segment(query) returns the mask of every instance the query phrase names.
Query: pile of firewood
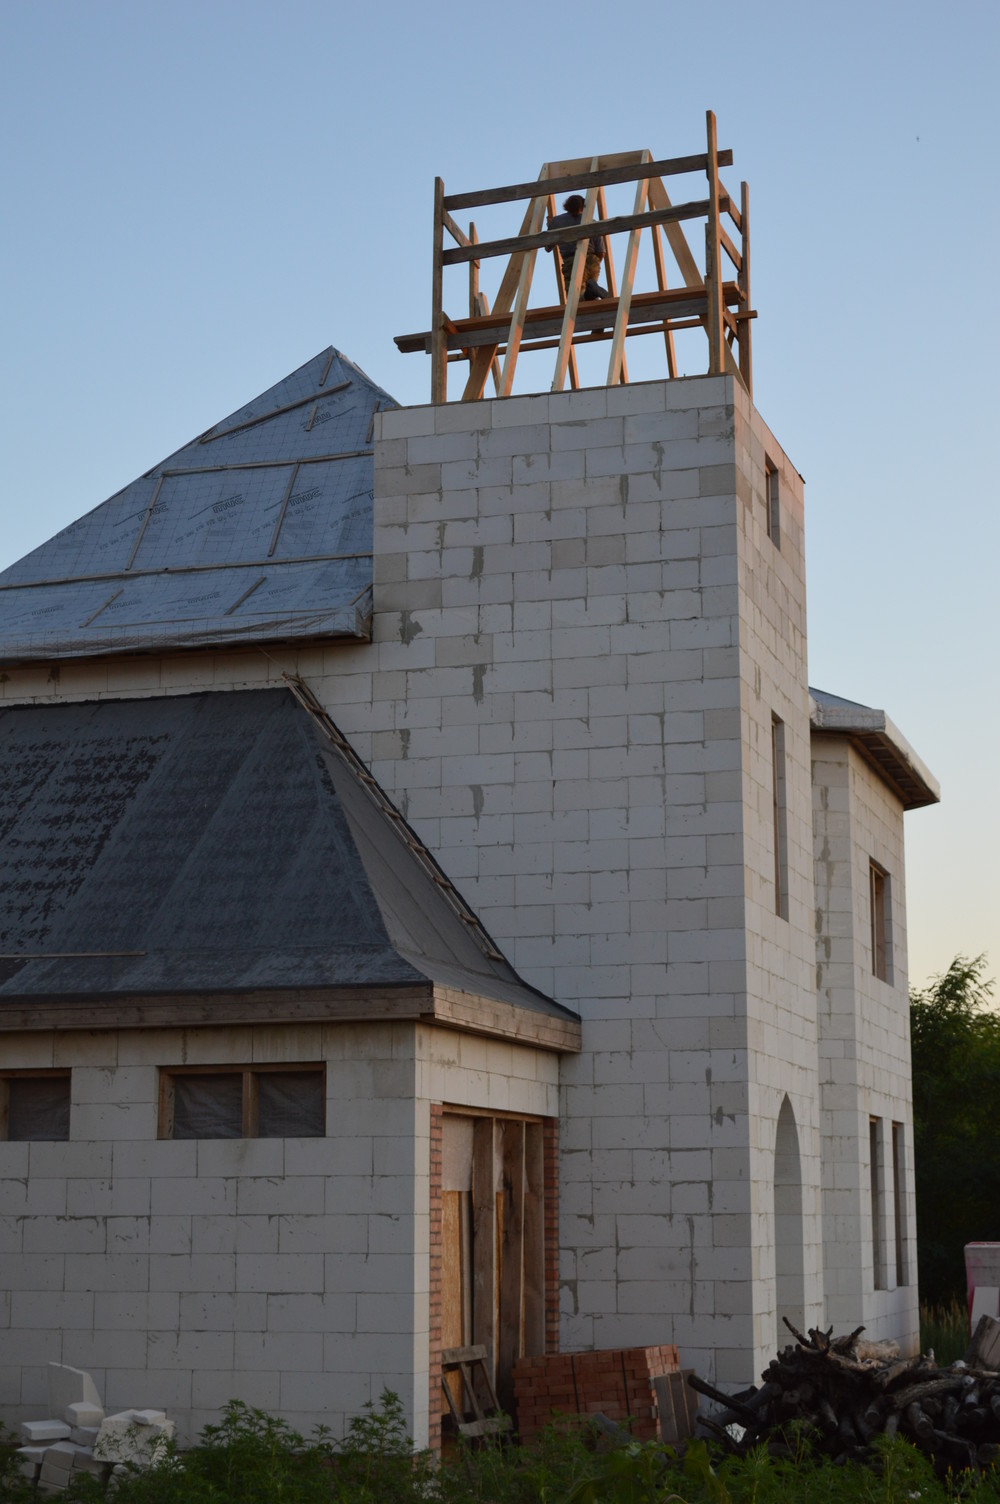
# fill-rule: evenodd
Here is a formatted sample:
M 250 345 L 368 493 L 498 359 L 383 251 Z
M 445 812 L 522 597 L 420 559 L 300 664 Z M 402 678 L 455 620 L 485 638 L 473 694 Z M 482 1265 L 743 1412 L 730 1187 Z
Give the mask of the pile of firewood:
M 904 1435 L 931 1456 L 939 1470 L 987 1467 L 1000 1455 L 1000 1324 L 984 1316 L 964 1360 L 940 1369 L 932 1354 L 901 1360 L 897 1344 L 860 1341 L 863 1327 L 841 1338 L 813 1329 L 805 1337 L 786 1322 L 797 1341 L 774 1358 L 762 1376 L 762 1384 L 736 1396 L 725 1395 L 694 1375 L 689 1382 L 721 1408 L 710 1416 L 699 1416 L 699 1423 L 730 1451 L 742 1456 L 763 1441 L 777 1452 L 788 1447 L 793 1421 L 807 1424 L 817 1449 L 838 1461 L 871 1459 L 876 1436 Z

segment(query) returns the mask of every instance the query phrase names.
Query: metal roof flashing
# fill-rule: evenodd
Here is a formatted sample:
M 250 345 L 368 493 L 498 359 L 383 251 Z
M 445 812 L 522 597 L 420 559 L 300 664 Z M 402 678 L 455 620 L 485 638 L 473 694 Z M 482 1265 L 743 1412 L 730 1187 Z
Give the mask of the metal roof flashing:
M 370 637 L 373 515 L 373 436 L 376 413 L 398 404 L 340 352 L 330 347 L 0 573 L 0 662 L 4 665 L 248 643 L 339 637 Z
M 866 760 L 900 798 L 906 811 L 940 802 L 940 784 L 883 710 L 871 707 L 810 687 L 810 724 L 813 731 L 847 737 Z

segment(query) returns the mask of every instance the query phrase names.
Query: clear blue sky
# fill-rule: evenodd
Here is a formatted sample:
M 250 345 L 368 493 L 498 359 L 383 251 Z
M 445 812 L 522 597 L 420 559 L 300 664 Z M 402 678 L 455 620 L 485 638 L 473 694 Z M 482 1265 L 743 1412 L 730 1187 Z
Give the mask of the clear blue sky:
M 755 402 L 806 479 L 810 677 L 820 687 L 885 708 L 943 784 L 943 806 L 907 817 L 911 980 L 945 968 L 955 953 L 986 951 L 1000 969 L 1000 815 L 997 798 L 998 554 L 996 322 L 988 270 L 1000 239 L 996 177 L 1000 8 L 995 4 L 656 4 L 490 5 L 173 0 L 167 7 L 115 0 L 0 0 L 3 233 L 1 568 L 332 341 L 404 403 L 428 400 L 427 359 L 397 354 L 391 336 L 428 325 L 431 191 L 436 172 L 452 192 L 533 177 L 544 160 L 647 146 L 659 157 L 703 150 L 705 108 L 713 108 L 736 165 L 724 177 L 752 188 Z

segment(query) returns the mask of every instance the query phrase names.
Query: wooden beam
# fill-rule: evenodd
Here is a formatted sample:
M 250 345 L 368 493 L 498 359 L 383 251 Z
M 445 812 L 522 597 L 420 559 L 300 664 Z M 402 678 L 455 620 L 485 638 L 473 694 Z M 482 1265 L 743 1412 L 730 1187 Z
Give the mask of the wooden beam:
M 395 988 L 271 989 L 242 994 L 218 993 L 133 995 L 116 999 L 106 993 L 75 996 L 5 997 L 0 1013 L 0 1032 L 42 1030 L 189 1027 L 220 1024 L 271 1024 L 281 1022 L 353 1022 L 433 1019 L 432 987 L 428 985 Z
M 650 162 L 648 149 L 619 155 L 635 159 L 623 165 L 575 171 L 568 163 L 546 163 L 547 168 L 569 168 L 565 175 L 549 176 L 548 185 L 551 192 L 556 195 L 590 187 L 638 180 L 643 162 L 647 162 L 649 176 L 663 177 L 683 173 L 704 172 L 706 165 L 705 154 L 698 154 Z M 492 189 L 446 196 L 444 207 L 450 211 L 533 198 L 537 193 L 539 180 Z M 733 156 L 731 149 L 718 151 L 718 166 L 732 166 Z
M 667 282 L 660 227 L 656 226 L 652 231 L 653 239 L 654 259 L 659 291 L 667 291 Z M 672 379 L 677 377 L 676 356 L 672 330 L 668 322 L 664 327 L 664 333 L 668 370 L 668 374 Z
M 721 374 L 724 368 L 724 330 L 722 314 L 722 285 L 720 261 L 719 188 L 716 145 L 716 123 L 714 113 L 709 110 L 706 114 L 707 142 L 707 160 L 706 171 L 709 189 L 709 204 L 705 234 L 706 252 L 705 286 L 708 294 L 707 327 L 709 346 L 708 375 Z
M 617 384 L 620 377 L 627 382 L 627 373 L 624 363 L 624 344 L 628 323 L 641 229 L 637 227 L 630 232 L 623 270 L 623 277 L 615 328 L 609 360 L 607 381 L 609 386 Z M 637 185 L 633 212 L 636 216 L 643 211 L 648 191 L 648 180 L 641 180 Z M 658 226 L 653 226 L 654 233 L 658 233 Z
M 239 433 L 315 401 L 340 393 L 351 386 L 352 382 L 348 379 L 324 390 L 319 390 L 314 393 L 252 417 L 226 428 L 216 428 L 209 430 L 198 439 L 199 444 L 208 444 L 218 439 Z M 329 369 L 329 363 L 319 384 L 321 389 Z
M 581 1025 L 573 1015 L 563 1017 L 517 1005 L 437 985 L 433 995 L 433 1018 L 435 1023 L 484 1036 L 504 1038 L 559 1052 L 578 1052 L 581 1047 Z
M 436 177 L 434 195 L 433 237 L 432 305 L 431 337 L 432 341 L 431 360 L 431 404 L 441 404 L 447 401 L 447 383 L 446 336 L 443 311 L 443 259 L 444 197 L 443 179 Z
M 539 1122 L 525 1123 L 525 1178 L 523 1256 L 524 1278 L 524 1318 L 523 1351 L 525 1356 L 541 1355 L 545 1349 L 545 1244 L 544 1128 Z
M 531 248 L 522 258 L 521 269 L 501 375 L 499 396 L 504 397 L 511 394 L 518 353 L 521 341 L 537 250 Z M 547 195 L 533 199 L 529 235 L 536 234 L 543 218 Z
M 693 288 L 681 287 L 633 295 L 629 323 L 655 321 L 664 317 L 684 316 L 696 311 L 705 314 L 706 294 L 703 286 Z M 464 350 L 472 347 L 502 344 L 509 317 L 494 313 L 474 320 L 457 320 L 449 337 L 449 349 Z M 612 326 L 617 309 L 617 299 L 608 299 L 583 303 L 577 317 L 577 327 Z M 544 333 L 561 330 L 563 309 L 559 304 L 529 308 L 525 317 L 525 336 L 538 325 L 542 327 L 535 332 Z M 430 332 L 424 331 L 417 334 L 396 337 L 397 347 L 404 351 L 430 351 Z M 740 307 L 739 285 L 733 281 L 723 284 L 723 301 L 729 307 Z
M 480 311 L 479 298 L 479 278 L 480 262 L 475 259 L 469 262 L 469 314 L 470 318 L 476 317 Z M 474 245 L 478 243 L 478 237 L 474 223 L 470 223 L 469 243 Z
M 472 1202 L 473 1316 L 473 1336 L 475 1343 L 485 1349 L 484 1362 L 491 1384 L 496 1384 L 496 1318 L 497 1302 L 496 1257 L 497 1251 L 496 1218 L 495 1126 L 492 1118 L 476 1118 L 473 1131 Z
M 552 259 L 557 288 L 557 293 L 560 307 L 565 311 L 566 303 L 566 288 L 562 268 L 561 257 L 557 251 L 552 253 Z M 575 351 L 571 346 L 568 370 L 571 390 L 579 390 L 579 381 L 578 364 Z M 547 207 L 548 221 L 555 217 L 556 212 L 555 197 L 550 194 Z
M 741 185 L 741 220 L 742 248 L 741 267 L 738 281 L 741 295 L 740 312 L 749 315 L 751 311 L 749 215 L 749 189 L 745 180 Z M 751 320 L 747 317 L 739 322 L 739 367 L 741 376 L 751 399 L 753 394 Z
M 500 1285 L 496 1391 L 502 1408 L 509 1413 L 513 1413 L 513 1366 L 523 1349 L 524 1201 L 525 1171 L 525 1125 L 523 1121 L 505 1120 L 501 1125 L 501 1191 L 503 1207 L 500 1247 Z
M 268 559 L 272 558 L 278 540 L 289 502 L 299 471 L 300 466 L 297 462 L 292 469 L 279 510 L 278 516 L 276 520 L 267 554 Z
M 741 256 L 727 233 L 720 225 L 719 230 L 719 237 L 721 246 L 725 251 L 736 270 L 738 275 L 741 265 Z
M 464 247 L 468 247 L 472 242 L 465 234 L 447 211 L 443 211 L 442 217 L 444 226 L 449 232 L 458 244 Z
M 566 301 L 555 368 L 551 387 L 552 391 L 562 391 L 572 351 L 573 338 L 582 287 L 586 257 L 590 235 L 589 227 L 587 233 L 577 240 L 569 283 L 566 292 Z M 582 224 L 588 228 L 593 220 L 597 199 L 597 186 L 591 186 L 588 191 L 582 216 Z M 560 254 L 557 248 L 554 254 Z
M 605 239 L 606 275 L 609 294 L 614 298 L 618 298 L 618 288 L 615 271 L 611 239 Z M 606 202 L 604 188 L 600 187 L 598 191 L 598 211 L 601 219 L 607 219 Z M 628 379 L 627 370 L 623 349 L 620 377 L 621 381 L 627 384 Z M 638 233 L 633 229 L 629 236 Z
M 482 397 L 486 381 L 497 352 L 499 340 L 491 348 L 487 347 L 477 352 L 471 361 L 468 378 L 462 397 L 462 401 L 477 400 Z M 494 316 L 501 317 L 509 313 L 517 288 L 520 269 L 520 257 L 512 256 L 501 281 L 494 307 Z M 522 221 L 521 234 L 526 232 L 531 222 L 533 205 L 529 204 Z
M 689 219 L 704 218 L 711 212 L 711 200 L 702 200 L 661 208 L 638 216 L 626 215 L 593 222 L 585 235 L 582 226 L 566 226 L 554 230 L 538 231 L 488 242 L 482 242 L 474 247 L 459 247 L 443 252 L 443 265 L 459 265 L 476 258 L 485 259 L 556 246 L 570 240 L 621 233 L 636 226 L 648 227 L 658 223 L 673 224 Z
M 666 220 L 664 224 L 665 235 L 686 287 L 702 288 L 704 284 L 704 280 L 688 244 L 680 224 Z M 648 192 L 649 203 L 656 209 L 671 207 L 671 202 L 660 177 L 651 177 Z

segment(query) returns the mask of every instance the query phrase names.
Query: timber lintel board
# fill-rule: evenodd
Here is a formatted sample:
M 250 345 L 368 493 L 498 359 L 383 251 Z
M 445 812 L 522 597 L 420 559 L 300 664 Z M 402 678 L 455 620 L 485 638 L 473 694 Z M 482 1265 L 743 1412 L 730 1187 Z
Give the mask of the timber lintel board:
M 401 1021 L 423 1022 L 488 1037 L 501 1038 L 559 1052 L 578 1052 L 581 1047 L 580 1023 L 455 989 L 435 987 L 428 984 L 393 988 L 278 989 L 242 994 L 155 995 L 103 998 L 55 996 L 0 1001 L 0 1033 L 19 1032 L 144 1028 L 201 1027 L 291 1023 L 367 1023 Z

